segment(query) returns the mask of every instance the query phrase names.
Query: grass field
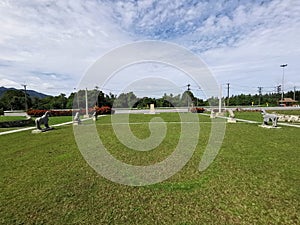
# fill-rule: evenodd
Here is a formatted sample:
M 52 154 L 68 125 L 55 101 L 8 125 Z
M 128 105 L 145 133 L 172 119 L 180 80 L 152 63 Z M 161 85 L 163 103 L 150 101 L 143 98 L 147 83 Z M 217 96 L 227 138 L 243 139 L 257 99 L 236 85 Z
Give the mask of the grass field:
M 14 121 L 19 120 L 24 120 L 27 118 L 24 116 L 0 116 L 0 122 Z
M 254 124 L 241 123 L 227 124 L 225 139 L 217 157 L 207 170 L 199 173 L 198 168 L 210 131 L 210 117 L 199 114 L 201 130 L 197 147 L 192 158 L 182 170 L 164 182 L 144 187 L 134 187 L 117 184 L 105 179 L 99 175 L 86 163 L 76 145 L 72 125 L 59 127 L 52 131 L 40 134 L 33 134 L 29 131 L 0 136 L 1 149 L 0 154 L 0 224 L 6 224 L 300 224 L 300 218 L 300 173 L 299 140 L 300 128 L 284 127 L 280 129 L 264 129 Z M 158 148 L 148 152 L 137 152 L 124 147 L 117 139 L 110 124 L 111 116 L 104 116 L 97 121 L 97 129 L 104 144 L 115 157 L 125 162 L 137 165 L 148 165 L 162 160 L 172 152 L 177 143 L 180 132 L 180 123 L 167 123 L 168 130 L 166 138 Z M 149 133 L 147 122 L 154 116 L 159 116 L 169 122 L 180 121 L 177 113 L 162 113 L 158 115 L 130 115 L 132 133 L 141 138 L 147 137 Z M 261 115 L 258 113 L 240 116 L 250 117 L 261 122 Z
M 246 112 L 240 111 L 242 112 L 234 112 L 234 113 L 236 117 L 237 118 L 249 120 L 262 122 L 262 116 L 260 112 Z M 300 110 L 267 110 L 268 113 L 272 113 L 288 115 L 300 115 Z
M 58 117 L 49 117 L 49 126 L 62 123 L 72 121 L 72 116 L 62 116 Z M 0 121 L 2 119 L 0 122 L 6 121 L 10 121 L 19 120 L 25 119 L 25 117 L 11 116 L 4 116 L 2 117 L 0 117 Z M 21 127 L 16 127 L 4 128 L 0 128 L 0 133 L 6 131 L 20 129 L 26 127 L 30 127 L 34 126 L 34 122 L 33 124 Z M 32 119 L 35 120 L 34 116 Z

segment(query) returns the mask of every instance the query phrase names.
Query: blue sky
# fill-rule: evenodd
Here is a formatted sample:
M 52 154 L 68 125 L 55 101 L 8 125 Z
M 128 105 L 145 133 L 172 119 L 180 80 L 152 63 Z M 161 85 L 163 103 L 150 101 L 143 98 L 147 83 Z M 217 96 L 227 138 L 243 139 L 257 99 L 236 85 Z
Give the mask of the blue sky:
M 33 89 L 45 93 L 55 95 L 62 93 L 70 94 L 76 88 L 88 67 L 103 55 L 120 46 L 137 41 L 148 40 L 168 41 L 183 46 L 199 56 L 207 65 L 214 75 L 217 81 L 224 86 L 229 81 L 231 88 L 231 93 L 256 93 L 259 85 L 264 93 L 273 91 L 282 81 L 282 71 L 280 64 L 289 64 L 285 69 L 285 90 L 300 89 L 300 0 L 248 1 L 196 1 L 188 0 L 184 1 L 172 0 L 148 1 L 120 1 L 96 0 L 85 1 L 49 0 L 15 1 L 1 0 L 0 5 L 0 86 L 22 88 L 21 84 L 27 83 L 29 89 Z M 132 79 L 129 74 L 135 73 L 133 77 L 139 77 L 141 72 L 156 73 L 172 81 L 172 67 L 169 71 L 164 67 L 153 65 L 138 66 L 134 69 L 128 69 L 127 83 Z M 125 80 L 115 79 L 104 88 L 117 92 L 123 88 Z M 190 82 L 183 74 L 175 79 L 183 86 Z M 162 81 L 159 85 L 152 84 L 164 92 L 172 92 Z M 195 94 L 200 96 L 202 92 L 195 89 Z M 152 91 L 151 82 L 146 82 Z M 127 73 L 125 68 L 121 73 Z

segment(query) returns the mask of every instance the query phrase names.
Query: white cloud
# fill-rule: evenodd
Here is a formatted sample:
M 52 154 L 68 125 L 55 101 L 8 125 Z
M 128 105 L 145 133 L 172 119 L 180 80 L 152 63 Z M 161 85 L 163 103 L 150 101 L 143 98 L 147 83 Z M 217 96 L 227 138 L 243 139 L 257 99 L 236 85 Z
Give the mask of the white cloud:
M 202 57 L 215 74 L 219 82 L 223 83 L 227 82 L 238 83 L 252 91 L 252 86 L 265 86 L 276 85 L 281 82 L 281 72 L 279 65 L 283 63 L 288 63 L 286 70 L 286 87 L 291 88 L 295 85 L 300 86 L 298 72 L 300 68 L 298 61 L 300 54 L 300 4 L 297 0 L 251 1 L 182 1 L 178 0 L 144 1 L 71 1 L 35 0 L 37 1 L 1 1 L 0 6 L 0 77 L 13 86 L 25 81 L 30 88 L 50 94 L 56 94 L 73 91 L 88 66 L 105 53 L 121 45 L 135 41 L 149 39 L 170 41 L 186 47 Z M 186 83 L 183 77 L 180 83 Z
M 21 86 L 21 84 L 5 78 L 1 79 L 3 78 L 0 78 L 0 87 L 4 86 L 5 87 L 16 87 L 20 88 Z
M 129 40 L 118 27 L 111 20 L 110 7 L 105 4 L 96 4 L 96 2 L 52 1 L 31 1 L 31 3 L 20 1 L 16 1 L 0 5 L 0 13 L 4 19 L 1 23 L 0 37 L 0 64 L 4 62 L 9 64 L 6 68 L 0 67 L 0 74 L 9 78 L 16 83 L 21 77 L 33 88 L 37 87 L 41 91 L 54 94 L 65 91 L 68 85 L 72 86 L 67 89 L 73 90 L 86 69 L 90 64 L 107 51 Z M 42 76 L 37 73 L 42 74 L 49 71 L 53 73 L 68 76 L 68 79 L 62 78 L 56 84 L 52 77 L 43 77 L 43 81 L 48 85 L 41 85 L 31 78 L 32 71 L 35 71 L 34 76 Z

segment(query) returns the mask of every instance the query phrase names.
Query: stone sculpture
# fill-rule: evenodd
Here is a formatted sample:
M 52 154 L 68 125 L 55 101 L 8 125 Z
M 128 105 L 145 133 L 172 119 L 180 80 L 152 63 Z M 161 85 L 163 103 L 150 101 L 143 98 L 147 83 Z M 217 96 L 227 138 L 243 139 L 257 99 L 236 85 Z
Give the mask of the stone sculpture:
M 97 113 L 96 110 L 93 114 L 93 121 L 97 121 Z
M 268 126 L 268 123 L 271 119 L 272 123 L 272 127 L 277 127 L 278 117 L 276 114 L 271 114 L 267 113 L 263 108 L 261 111 L 261 112 L 263 116 L 263 124 L 264 126 Z
M 36 128 L 41 131 L 45 131 L 53 129 L 50 126 L 49 128 L 48 121 L 49 121 L 48 117 L 50 116 L 50 112 L 48 110 L 44 115 L 35 119 Z M 42 124 L 46 127 L 42 129 L 41 127 Z
M 79 112 L 76 112 L 76 113 L 73 119 L 73 124 L 76 125 L 80 124 L 81 122 Z
M 227 120 L 228 123 L 236 123 L 235 115 L 232 109 L 229 109 L 227 110 L 229 114 L 229 118 Z

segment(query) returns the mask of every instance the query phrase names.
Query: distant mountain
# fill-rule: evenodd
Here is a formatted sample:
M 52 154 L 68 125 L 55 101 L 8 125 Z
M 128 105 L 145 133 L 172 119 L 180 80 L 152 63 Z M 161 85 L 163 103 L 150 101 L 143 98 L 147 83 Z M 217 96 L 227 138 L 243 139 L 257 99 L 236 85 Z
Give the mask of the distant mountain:
M 41 98 L 41 99 L 47 97 L 51 95 L 42 94 L 44 93 L 37 92 L 33 90 L 28 90 L 26 91 L 27 93 L 30 97 L 34 97 Z M 23 89 L 7 88 L 6 88 L 2 86 L 1 88 L 0 86 L 0 98 L 6 91 L 11 90 L 22 90 L 23 92 Z

